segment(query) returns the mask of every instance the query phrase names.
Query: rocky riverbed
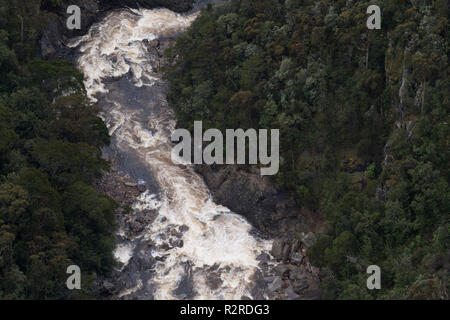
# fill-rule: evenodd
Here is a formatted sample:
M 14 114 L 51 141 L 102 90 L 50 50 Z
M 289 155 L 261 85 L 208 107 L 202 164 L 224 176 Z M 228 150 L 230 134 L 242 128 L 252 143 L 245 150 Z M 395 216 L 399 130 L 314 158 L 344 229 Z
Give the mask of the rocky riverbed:
M 113 273 L 110 279 L 100 279 L 99 285 L 103 298 L 110 299 L 120 299 L 124 296 L 128 299 L 145 296 L 151 299 L 153 291 L 142 282 L 128 275 L 137 273 L 148 273 L 148 279 L 152 276 L 154 264 L 158 261 L 150 257 L 150 252 L 156 244 L 146 241 L 142 241 L 139 237 L 157 217 L 157 210 L 134 210 L 133 205 L 146 190 L 144 186 L 139 184 L 130 177 L 114 168 L 104 173 L 103 177 L 95 183 L 97 190 L 110 196 L 120 205 L 116 211 L 117 221 L 120 228 L 117 236 L 119 242 L 129 241 L 134 242 L 135 253 L 124 267 L 121 263 Z M 310 264 L 305 251 L 315 242 L 315 233 L 309 232 L 289 233 L 275 239 L 270 254 L 261 254 L 258 258 L 260 270 L 256 272 L 252 279 L 256 285 L 251 293 L 254 299 L 296 300 L 307 299 L 316 299 L 320 298 L 319 283 L 319 270 Z M 188 226 L 174 227 L 167 230 L 167 236 L 172 238 L 164 249 L 168 251 L 175 246 L 183 246 L 182 236 Z M 208 277 L 209 285 L 213 288 L 221 284 L 220 274 L 217 272 L 218 266 L 210 268 Z M 180 298 L 189 298 L 193 293 L 186 279 L 186 287 L 180 288 Z M 130 287 L 130 283 L 135 283 L 136 291 L 131 294 L 122 288 Z M 266 231 L 254 230 L 260 234 Z M 125 267 L 129 272 L 123 272 Z M 187 270 L 192 266 L 186 265 Z M 242 299 L 248 298 L 243 295 Z M 218 189 L 211 192 L 218 192 Z

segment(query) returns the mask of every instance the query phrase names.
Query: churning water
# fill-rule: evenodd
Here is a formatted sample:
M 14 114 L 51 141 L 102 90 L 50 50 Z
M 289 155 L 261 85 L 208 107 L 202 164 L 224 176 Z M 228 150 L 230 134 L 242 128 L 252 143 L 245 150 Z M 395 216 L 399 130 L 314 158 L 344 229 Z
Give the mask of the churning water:
M 175 117 L 166 100 L 166 84 L 154 67 L 155 63 L 146 46 L 149 40 L 170 38 L 185 30 L 194 20 L 198 13 L 178 14 L 166 9 L 114 11 L 93 26 L 85 36 L 73 40 L 70 46 L 76 47 L 80 54 L 76 63 L 85 76 L 85 84 L 89 97 L 102 107 L 102 115 L 111 133 L 113 146 L 125 159 L 134 159 L 124 165 L 126 171 L 144 183 L 156 183 L 158 187 L 156 192 L 147 191 L 137 198 L 133 210 L 156 210 L 159 216 L 139 236 L 139 240 L 152 243 L 152 249 L 147 253 L 156 259 L 151 277 L 139 279 L 135 286 L 122 291 L 120 296 L 131 294 L 146 284 L 153 288 L 152 296 L 157 299 L 178 299 L 177 290 L 188 272 L 195 299 L 239 299 L 243 296 L 251 297 L 252 276 L 258 268 L 257 256 L 270 250 L 271 242 L 259 239 L 250 233 L 251 227 L 244 218 L 213 202 L 210 193 L 202 179 L 194 171 L 192 167 L 176 165 L 171 160 L 171 133 L 175 128 Z M 119 243 L 115 253 L 116 258 L 126 265 L 135 253 L 135 241 Z M 182 236 L 182 246 L 178 246 L 162 249 L 164 243 L 170 240 L 168 229 L 175 227 L 185 230 Z M 220 285 L 211 286 L 208 277 L 211 270 L 218 274 Z

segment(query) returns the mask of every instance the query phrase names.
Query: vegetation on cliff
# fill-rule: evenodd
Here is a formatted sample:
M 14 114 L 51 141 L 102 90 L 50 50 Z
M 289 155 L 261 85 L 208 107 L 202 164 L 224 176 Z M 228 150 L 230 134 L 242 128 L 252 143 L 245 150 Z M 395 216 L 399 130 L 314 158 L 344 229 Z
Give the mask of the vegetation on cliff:
M 49 62 L 34 58 L 37 52 L 36 43 L 42 27 L 47 23 L 46 13 L 40 11 L 40 4 L 52 3 L 56 5 L 59 1 L 20 1 L 0 0 L 0 299 L 49 299 L 88 298 L 93 296 L 92 283 L 98 275 L 107 274 L 113 266 L 114 201 L 91 188 L 93 181 L 107 165 L 100 157 L 100 146 L 110 143 L 106 125 L 97 116 L 98 109 L 87 101 L 81 76 L 70 62 L 57 60 Z M 77 265 L 81 268 L 82 278 L 81 290 L 69 291 L 66 286 L 66 268 L 71 265 Z
M 325 231 L 309 252 L 312 261 L 322 269 L 323 298 L 358 299 L 448 298 L 450 286 L 450 233 L 449 147 L 450 93 L 448 54 L 449 27 L 448 20 L 449 7 L 447 0 L 387 0 L 383 1 L 311 0 L 231 0 L 214 9 L 204 10 L 186 34 L 180 38 L 169 53 L 173 65 L 165 72 L 171 84 L 169 98 L 176 111 L 180 127 L 192 129 L 195 120 L 202 120 L 205 130 L 209 128 L 279 128 L 282 159 L 280 171 L 275 179 L 280 188 L 296 195 L 298 204 L 313 209 L 325 217 Z M 382 272 L 382 290 L 369 291 L 366 287 L 366 268 L 370 265 L 379 265 Z M 373 3 L 382 8 L 382 30 L 368 30 L 366 9 Z

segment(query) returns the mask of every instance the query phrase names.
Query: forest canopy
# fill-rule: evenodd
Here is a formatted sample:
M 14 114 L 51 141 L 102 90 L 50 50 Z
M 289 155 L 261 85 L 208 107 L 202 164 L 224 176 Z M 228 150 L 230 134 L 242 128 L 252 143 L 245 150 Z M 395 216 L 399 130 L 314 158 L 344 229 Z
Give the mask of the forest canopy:
M 329 299 L 447 299 L 450 287 L 450 137 L 448 124 L 450 119 L 449 36 L 449 4 L 447 0 L 230 0 L 215 7 L 209 6 L 168 52 L 170 66 L 165 71 L 170 84 L 169 99 L 176 112 L 179 127 L 192 129 L 194 121 L 202 121 L 205 129 L 280 129 L 281 167 L 273 181 L 279 189 L 294 196 L 298 206 L 305 207 L 324 219 L 323 231 L 308 252 L 309 259 L 321 270 L 322 297 Z M 109 165 L 101 157 L 100 147 L 109 144 L 109 134 L 95 106 L 87 99 L 81 76 L 71 62 L 59 60 L 47 61 L 38 58 L 38 39 L 49 20 L 47 11 L 60 7 L 60 0 L 0 0 L 0 299 L 63 299 L 96 297 L 94 280 L 111 272 L 113 264 L 115 201 L 93 189 L 93 183 Z M 82 291 L 68 291 L 66 285 L 66 267 L 77 264 L 82 270 Z M 382 290 L 366 290 L 366 267 L 377 264 L 382 270 Z M 368 5 L 381 7 L 382 25 L 381 30 L 369 30 L 366 25 Z
M 97 117 L 98 109 L 88 101 L 82 82 L 83 77 L 75 68 L 71 62 L 58 60 L 48 61 L 37 59 L 37 41 L 42 28 L 47 22 L 46 13 L 40 10 L 40 4 L 46 6 L 49 2 L 0 0 L 0 299 L 62 299 L 95 297 L 93 283 L 98 276 L 108 274 L 114 266 L 113 254 L 115 221 L 114 216 L 115 202 L 107 196 L 100 194 L 92 188 L 93 181 L 109 166 L 101 157 L 100 147 L 109 143 L 109 136 L 105 124 Z M 66 286 L 67 267 L 71 265 L 77 265 L 82 269 L 82 290 L 69 291 Z
M 323 297 L 343 299 L 387 299 L 448 298 L 450 261 L 449 119 L 450 111 L 448 0 L 405 0 L 365 1 L 328 0 L 232 0 L 204 11 L 170 51 L 171 65 L 165 72 L 170 84 L 169 98 L 176 111 L 180 127 L 192 129 L 193 121 L 203 121 L 204 128 L 255 128 L 280 129 L 281 168 L 274 181 L 284 191 L 294 194 L 299 205 L 313 210 L 325 218 L 324 231 L 308 253 L 311 259 L 321 270 Z M 367 291 L 365 269 L 370 265 L 379 265 L 382 271 L 382 290 Z M 378 4 L 382 12 L 382 29 L 370 30 L 366 27 L 368 5 Z

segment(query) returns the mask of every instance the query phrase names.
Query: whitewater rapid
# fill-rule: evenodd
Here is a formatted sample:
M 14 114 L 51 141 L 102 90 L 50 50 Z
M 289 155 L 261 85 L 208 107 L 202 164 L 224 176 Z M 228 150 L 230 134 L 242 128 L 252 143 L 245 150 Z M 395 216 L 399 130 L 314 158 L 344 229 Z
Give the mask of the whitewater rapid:
M 155 70 L 146 45 L 151 40 L 173 37 L 186 30 L 199 13 L 178 14 L 166 9 L 114 11 L 93 26 L 85 36 L 73 40 L 70 46 L 76 48 L 80 54 L 76 63 L 85 76 L 84 83 L 89 97 L 95 102 L 100 102 L 103 110 L 101 115 L 108 126 L 114 147 L 122 153 L 135 159 L 141 168 L 139 172 L 148 171 L 158 185 L 158 194 L 147 190 L 134 203 L 133 210 L 157 210 L 158 217 L 139 235 L 140 241 L 147 241 L 152 244 L 151 257 L 157 259 L 152 278 L 138 280 L 137 286 L 123 291 L 119 296 L 124 297 L 142 287 L 145 280 L 154 288 L 153 296 L 157 299 L 180 299 L 174 292 L 186 276 L 186 265 L 189 265 L 189 276 L 194 287 L 195 299 L 241 299 L 244 295 L 251 298 L 252 276 L 258 268 L 258 257 L 261 253 L 270 251 L 271 241 L 260 239 L 251 234 L 251 226 L 244 218 L 215 203 L 201 177 L 196 174 L 191 166 L 182 166 L 174 164 L 171 159 L 172 142 L 170 138 L 176 124 L 174 114 L 167 102 L 165 93 L 155 89 L 165 86 L 160 74 Z M 134 241 L 119 243 L 115 253 L 117 259 L 125 265 L 133 257 Z M 181 227 L 185 230 L 182 237 L 183 245 L 164 250 L 160 249 L 169 239 L 168 230 Z M 220 276 L 220 287 L 209 286 L 208 274 L 213 268 Z M 147 184 L 147 175 L 141 175 L 139 183 Z

